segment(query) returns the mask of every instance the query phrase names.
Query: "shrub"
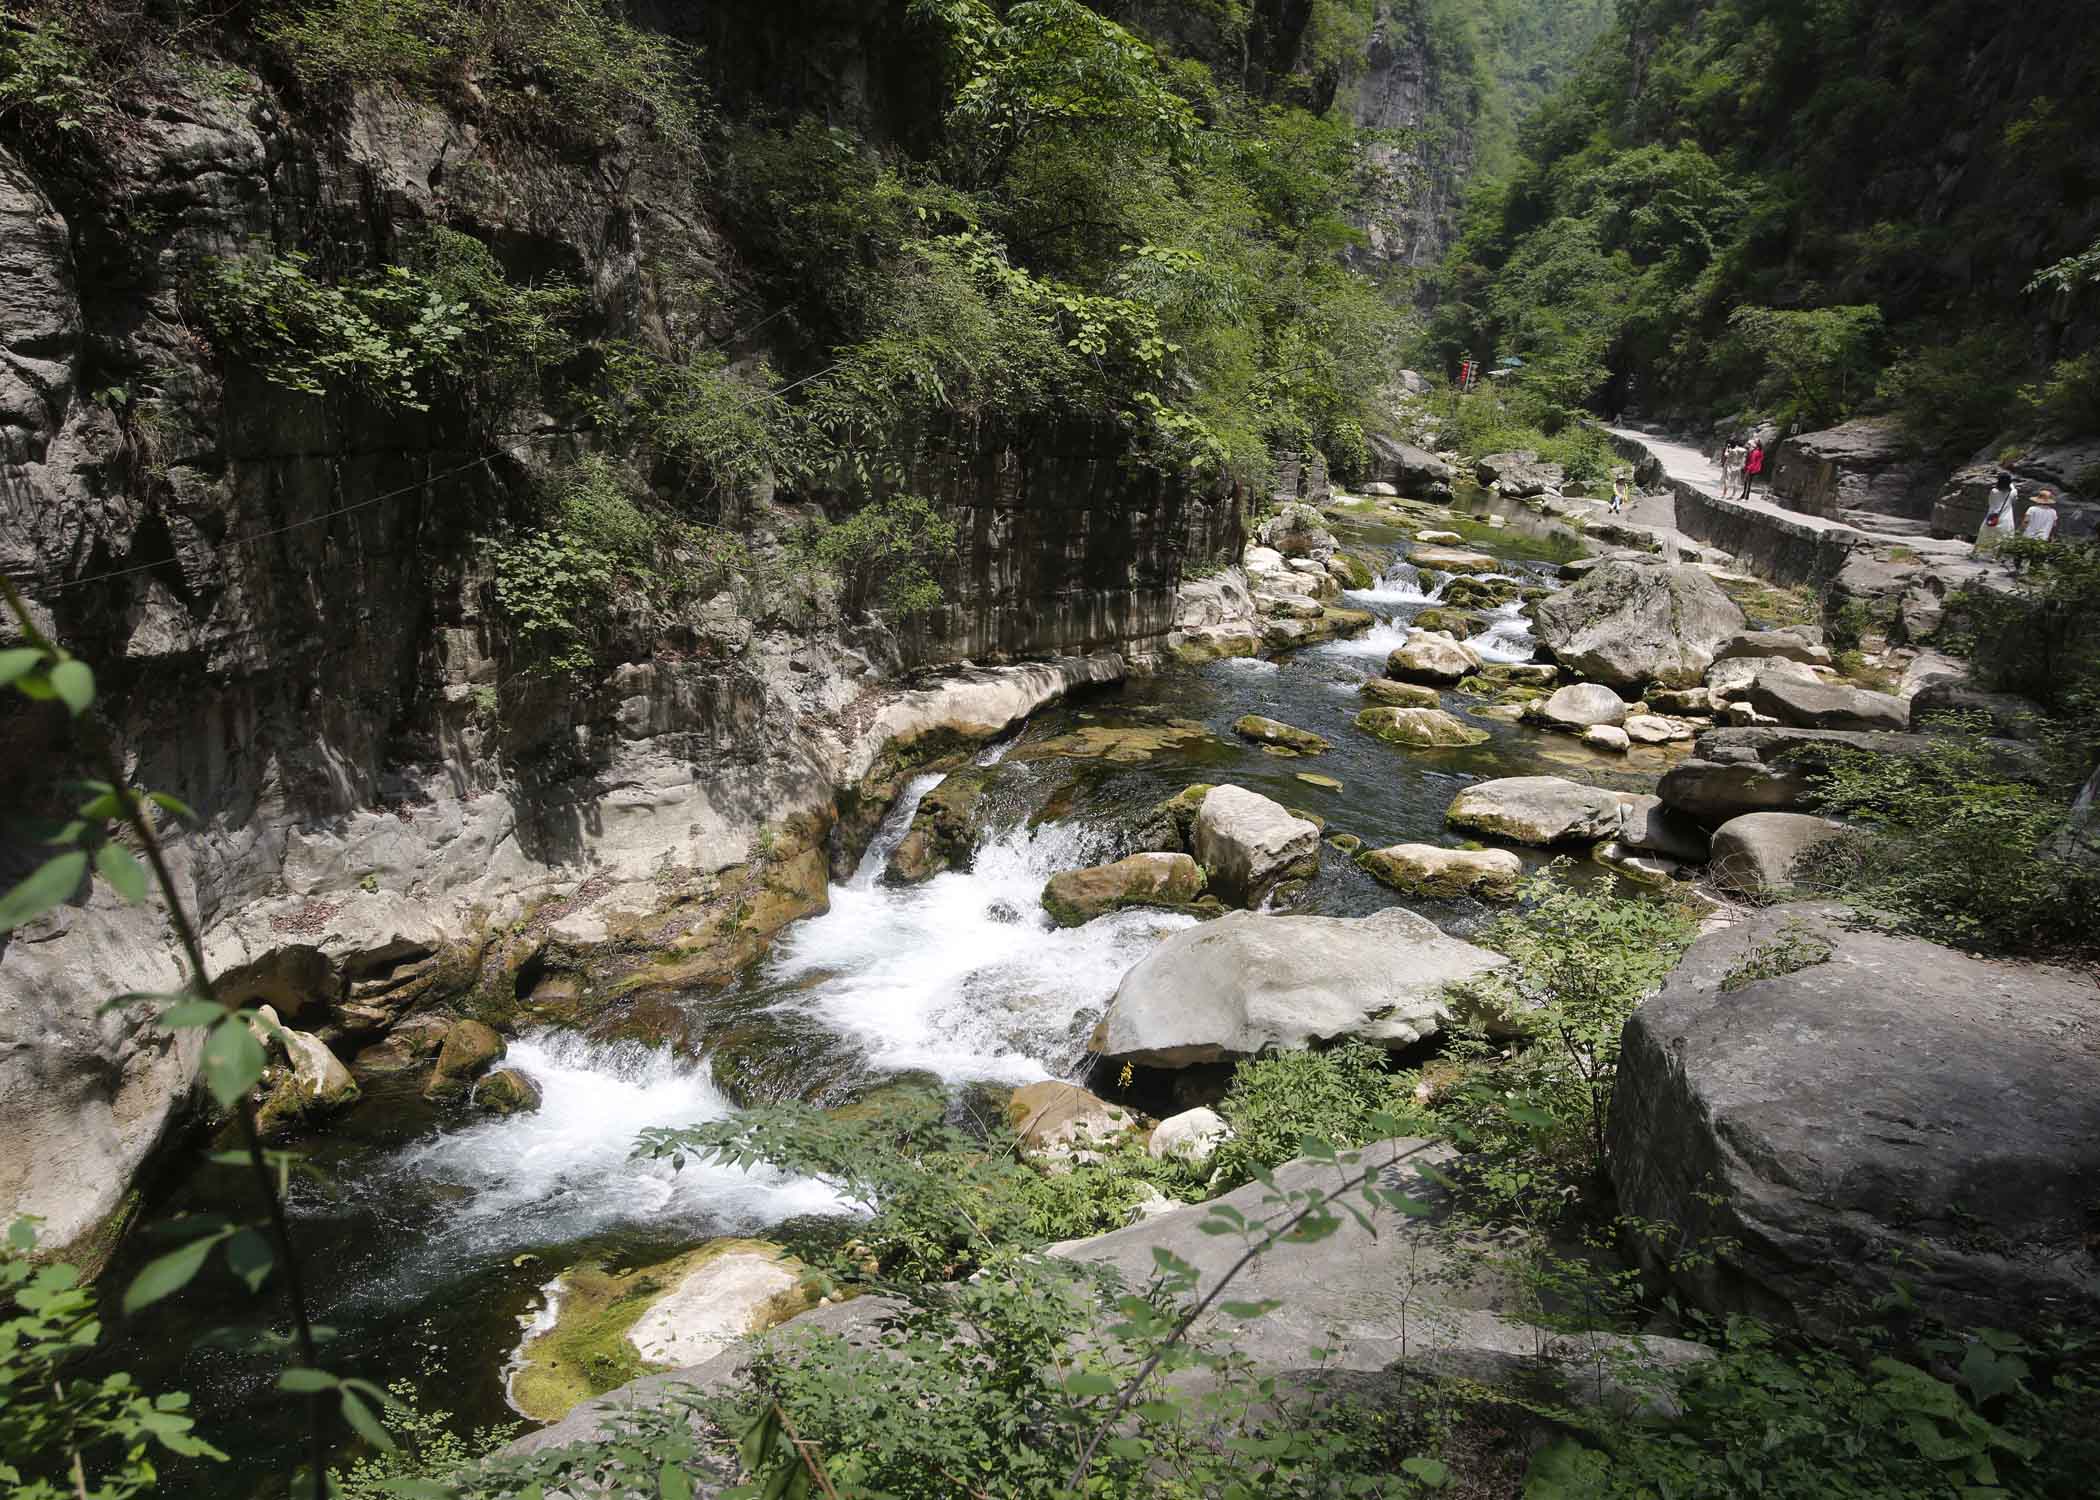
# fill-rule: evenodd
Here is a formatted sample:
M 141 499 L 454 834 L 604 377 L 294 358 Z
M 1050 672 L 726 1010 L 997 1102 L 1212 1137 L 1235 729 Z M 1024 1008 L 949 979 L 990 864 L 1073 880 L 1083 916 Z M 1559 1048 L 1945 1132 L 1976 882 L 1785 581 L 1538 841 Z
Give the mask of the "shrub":
M 1401 1115 L 1406 1101 L 1398 1080 L 1387 1071 L 1387 1053 L 1379 1047 L 1350 1038 L 1328 1049 L 1284 1052 L 1240 1061 L 1218 1110 L 1235 1132 L 1213 1157 L 1214 1185 L 1225 1188 L 1252 1179 L 1256 1174 L 1302 1155 L 1308 1137 L 1347 1147 L 1365 1144 L 1372 1119 Z
M 2094 913 L 2100 912 L 2100 871 L 2058 851 L 2068 816 L 2067 800 L 2007 777 L 1990 743 L 1960 735 L 1945 735 L 1916 757 L 1885 757 L 1863 752 L 1835 752 L 1818 769 L 1823 810 L 1859 824 L 1857 830 L 1809 852 L 1795 876 L 1802 883 L 1834 891 L 1886 925 L 1961 947 L 2016 953 L 2090 947 L 2095 939 Z
M 906 495 L 884 499 L 862 507 L 842 522 L 814 524 L 801 539 L 798 546 L 811 560 L 842 579 L 854 597 L 905 614 L 937 609 L 943 598 L 938 572 L 953 557 L 959 533 L 925 498 Z
M 1892 364 L 1882 377 L 1877 398 L 1894 411 L 1908 438 L 1919 450 L 1950 466 L 1981 450 L 2013 425 L 2020 413 L 2019 393 L 2009 357 L 2021 336 L 2009 330 L 1993 328 L 1967 335 L 1951 344 L 1910 350 Z
M 596 140 L 611 140 L 631 119 L 645 118 L 673 141 L 689 142 L 697 136 L 702 114 L 686 49 L 668 38 L 632 25 L 606 0 L 497 0 L 483 5 L 461 0 L 311 0 L 294 12 L 279 16 L 264 27 L 263 38 L 282 52 L 304 83 L 329 88 L 384 80 L 427 92 L 448 76 L 471 76 L 503 106 Z
M 110 113 L 112 105 L 109 87 L 97 77 L 94 53 L 76 34 L 65 14 L 35 11 L 0 19 L 0 124 L 17 124 L 48 141 L 87 129 Z

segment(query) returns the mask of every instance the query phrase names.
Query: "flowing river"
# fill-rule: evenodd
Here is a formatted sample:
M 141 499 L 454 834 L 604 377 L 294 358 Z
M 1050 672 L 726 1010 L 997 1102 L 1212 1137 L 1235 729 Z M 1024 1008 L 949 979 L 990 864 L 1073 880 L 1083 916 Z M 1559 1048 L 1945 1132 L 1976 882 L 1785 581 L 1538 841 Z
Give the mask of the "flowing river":
M 1438 602 L 1390 532 L 1370 535 L 1395 551 L 1377 584 L 1342 601 L 1380 616 L 1370 632 L 1270 660 L 1242 659 L 1171 670 L 1051 709 L 976 760 L 991 771 L 988 826 L 971 866 L 908 888 L 882 882 L 883 864 L 938 775 L 918 778 L 890 814 L 852 879 L 833 886 L 829 912 L 794 925 L 734 991 L 691 997 L 694 1011 L 733 1019 L 740 1053 L 724 1042 L 699 1056 L 545 1030 L 513 1041 L 509 1055 L 544 1091 L 538 1112 L 472 1122 L 423 1103 L 418 1074 L 371 1080 L 363 1103 L 302 1146 L 316 1171 L 293 1189 L 294 1224 L 320 1321 L 337 1330 L 337 1366 L 382 1382 L 412 1381 L 462 1429 L 507 1421 L 504 1365 L 559 1270 L 585 1260 L 647 1264 L 714 1236 L 774 1231 L 844 1210 L 823 1185 L 774 1173 L 632 1161 L 639 1130 L 725 1118 L 740 1103 L 797 1096 L 830 1103 L 882 1079 L 910 1073 L 958 1089 L 1081 1074 L 1087 1038 L 1123 973 L 1184 915 L 1128 910 L 1072 930 L 1053 927 L 1038 900 L 1050 874 L 1125 853 L 1121 832 L 1149 807 L 1193 782 L 1233 781 L 1321 817 L 1372 845 L 1444 839 L 1443 812 L 1460 785 L 1487 776 L 1564 773 L 1595 784 L 1647 791 L 1666 762 L 1658 751 L 1605 757 L 1566 737 L 1472 717 L 1492 738 L 1465 750 L 1401 751 L 1353 729 L 1362 683 L 1404 637 L 1407 619 Z M 182 1469 L 182 1493 L 233 1498 L 281 1494 L 286 1428 L 258 1360 L 200 1337 L 254 1306 L 215 1270 L 154 1311 L 114 1356 L 153 1389 L 185 1388 L 232 1463 Z M 1388 906 L 1397 898 L 1331 849 L 1299 908 L 1347 916 Z M 198 1211 L 250 1212 L 240 1171 L 202 1164 L 154 1201 L 151 1221 Z M 1324 735 L 1334 749 L 1309 761 L 1273 757 L 1233 736 L 1231 721 L 1251 711 Z M 1528 660 L 1532 643 L 1517 605 L 1492 610 L 1471 643 L 1489 661 Z M 1161 749 L 1121 760 L 1061 753 L 1077 736 L 1117 729 L 1172 732 Z M 1537 548 L 1512 535 L 1507 575 L 1529 585 L 1552 576 Z M 1482 919 L 1472 902 L 1410 903 L 1458 932 Z M 156 1249 L 148 1223 L 104 1282 L 114 1289 Z M 1298 780 L 1301 770 L 1341 781 L 1340 793 Z

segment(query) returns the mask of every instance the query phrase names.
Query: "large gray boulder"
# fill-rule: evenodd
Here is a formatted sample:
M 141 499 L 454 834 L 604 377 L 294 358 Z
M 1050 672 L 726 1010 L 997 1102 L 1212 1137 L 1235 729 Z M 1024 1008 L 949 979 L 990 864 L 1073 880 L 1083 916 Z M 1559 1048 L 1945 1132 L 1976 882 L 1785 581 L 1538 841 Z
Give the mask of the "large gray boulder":
M 1297 817 L 1269 798 L 1233 785 L 1219 785 L 1205 794 L 1194 822 L 1192 840 L 1195 857 L 1208 873 L 1211 890 L 1227 903 L 1256 907 L 1284 880 L 1309 878 L 1317 872 L 1320 828 Z
M 1386 885 L 1408 893 L 1444 898 L 1473 894 L 1489 900 L 1512 898 L 1523 875 L 1522 861 L 1512 851 L 1496 849 L 1452 849 L 1426 844 L 1402 844 L 1375 850 L 1364 850 L 1356 857 L 1359 866 Z
M 1684 1247 L 1724 1246 L 1716 1260 L 1689 1259 L 1676 1273 L 1679 1292 L 1711 1312 L 1743 1309 L 1766 1317 L 1845 1326 L 1901 1278 L 1921 1313 L 1955 1327 L 2023 1328 L 2088 1320 L 2100 1299 L 2100 1263 L 2090 1245 L 2095 1184 L 2100 1182 L 2100 1007 L 2089 979 L 2039 966 L 1985 961 L 1923 941 L 1860 930 L 1839 907 L 1777 906 L 1699 940 L 1660 992 L 1627 1022 L 1610 1123 L 1609 1162 L 1622 1213 L 1680 1228 Z
M 1559 688 L 1528 715 L 1551 727 L 1577 733 L 1596 725 L 1622 725 L 1627 718 L 1628 706 L 1612 689 L 1597 683 L 1580 683 Z
M 1807 683 L 1763 672 L 1746 689 L 1742 698 L 1756 711 L 1775 719 L 1783 726 L 1854 731 L 1907 731 L 1910 720 L 1909 704 L 1891 695 L 1837 684 Z
M 1580 581 L 1541 600 L 1535 607 L 1536 637 L 1555 659 L 1581 676 L 1619 689 L 1652 683 L 1664 687 L 1688 687 L 1702 681 L 1720 646 L 1743 631 L 1744 614 L 1707 574 L 1692 565 L 1607 561 L 1588 572 Z
M 1565 471 L 1560 465 L 1542 461 L 1534 450 L 1517 450 L 1487 455 L 1476 460 L 1475 471 L 1480 483 L 1497 487 L 1502 494 L 1517 498 L 1526 498 L 1560 490 L 1565 482 Z
M 1679 862 L 1694 864 L 1704 863 L 1709 857 L 1710 837 L 1698 823 L 1664 805 L 1659 797 L 1645 794 L 1622 794 L 1623 820 L 1616 840 L 1628 850 L 1662 855 Z
M 1501 956 L 1444 934 L 1428 919 L 1396 906 L 1361 919 L 1237 912 L 1170 935 L 1125 975 L 1088 1047 L 1110 1061 L 1176 1068 L 1351 1037 L 1402 1049 L 1438 1032 L 1446 1016 L 1444 985 L 1480 975 L 1505 963 Z
M 1478 671 L 1484 663 L 1472 648 L 1445 635 L 1414 628 L 1400 647 L 1388 654 L 1387 677 L 1401 683 L 1451 685 Z
M 1570 842 L 1592 842 L 1619 836 L 1623 818 L 1622 799 L 1618 793 L 1550 776 L 1490 779 L 1464 788 L 1449 806 L 1445 819 L 1453 826 L 1529 845 L 1544 846 Z
M 1821 683 L 1823 679 L 1807 665 L 1785 657 L 1734 657 L 1715 662 L 1705 675 L 1706 708 L 1711 708 L 1726 702 L 1741 700 L 1753 682 L 1762 677 L 1814 685 Z
M 1386 436 L 1373 434 L 1368 437 L 1376 480 L 1393 485 L 1400 494 L 1416 498 L 1430 498 L 1449 495 L 1455 474 L 1451 466 L 1427 451 Z
M 1076 927 L 1107 913 L 1133 906 L 1179 906 L 1194 902 L 1203 892 L 1205 881 L 1202 870 L 1188 854 L 1168 852 L 1140 852 L 1109 864 L 1056 873 L 1047 880 L 1040 897 L 1044 909 L 1061 926 Z
M 1285 558 L 1304 558 L 1322 562 L 1334 555 L 1339 548 L 1336 539 L 1326 527 L 1319 511 L 1304 503 L 1291 503 L 1262 525 L 1258 533 L 1258 543 L 1275 550 Z
M 1745 896 L 1762 897 L 1794 889 L 1797 883 L 1796 862 L 1811 850 L 1844 835 L 1844 825 L 1833 820 L 1802 813 L 1760 812 L 1743 814 L 1726 822 L 1713 834 L 1710 873 L 1716 884 Z

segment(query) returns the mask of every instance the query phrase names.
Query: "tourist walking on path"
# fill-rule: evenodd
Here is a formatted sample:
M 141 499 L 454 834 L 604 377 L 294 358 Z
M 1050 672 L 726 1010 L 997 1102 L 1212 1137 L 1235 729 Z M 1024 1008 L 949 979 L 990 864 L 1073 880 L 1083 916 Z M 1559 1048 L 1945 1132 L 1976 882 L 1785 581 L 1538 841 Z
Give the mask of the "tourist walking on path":
M 2022 522 L 2020 536 L 2025 540 L 2052 541 L 2055 535 L 2059 519 L 2054 491 L 2046 488 L 2037 492 Z
M 1722 499 L 1732 498 L 1745 456 L 1745 449 L 1731 437 L 1722 451 L 1720 459 Z
M 1609 509 L 1610 514 L 1618 514 L 1623 511 L 1628 497 L 1629 483 L 1627 476 L 1622 472 L 1615 476 L 1612 497 Z
M 1753 443 L 1744 462 L 1742 499 L 1750 498 L 1757 480 L 1762 473 L 1765 461 L 1765 452 L 1763 442 L 1759 440 Z
M 1987 497 L 1986 513 L 1979 526 L 1975 546 L 1978 553 L 1995 552 L 2014 531 L 2017 487 L 2010 471 L 2001 469 Z

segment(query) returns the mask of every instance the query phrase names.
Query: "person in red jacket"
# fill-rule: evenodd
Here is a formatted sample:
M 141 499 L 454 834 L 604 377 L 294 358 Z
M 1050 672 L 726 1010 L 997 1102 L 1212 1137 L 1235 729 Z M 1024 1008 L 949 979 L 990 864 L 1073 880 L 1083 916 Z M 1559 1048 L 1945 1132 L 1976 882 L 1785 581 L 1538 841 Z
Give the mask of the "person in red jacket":
M 1765 460 L 1765 451 L 1761 440 L 1754 442 L 1744 462 L 1743 470 L 1744 478 L 1743 496 L 1748 499 L 1763 469 Z

